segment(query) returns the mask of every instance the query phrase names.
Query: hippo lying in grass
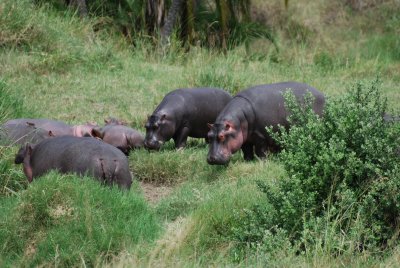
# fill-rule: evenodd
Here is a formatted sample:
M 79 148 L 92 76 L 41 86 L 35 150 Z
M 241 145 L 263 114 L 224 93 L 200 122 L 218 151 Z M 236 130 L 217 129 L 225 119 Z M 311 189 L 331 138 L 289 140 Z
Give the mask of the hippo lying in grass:
M 228 93 L 221 89 L 213 88 L 186 88 L 175 90 L 167 94 L 148 119 L 145 125 L 146 133 L 144 144 L 147 149 L 160 149 L 161 145 L 172 138 L 174 140 L 176 148 L 181 148 L 185 146 L 188 137 L 201 138 L 207 138 L 207 134 L 208 130 L 207 123 L 213 122 L 219 113 L 232 98 Z
M 124 125 L 116 124 L 108 124 L 101 128 L 97 127 L 92 128 L 91 136 L 99 138 L 105 142 L 114 146 L 121 150 L 125 155 L 129 155 L 130 150 L 143 147 L 144 139 L 143 135 L 139 132 L 131 128 Z
M 37 128 L 34 124 L 28 123 L 23 124 L 7 124 L 0 126 L 0 145 L 12 145 L 17 144 L 21 145 L 27 143 L 27 142 L 35 144 L 43 140 L 54 136 L 51 131 L 47 131 L 41 128 Z
M 283 92 L 291 90 L 297 99 L 301 100 L 307 92 L 311 92 L 315 99 L 313 105 L 313 109 L 317 114 L 322 115 L 325 99 L 323 93 L 312 87 L 304 83 L 292 82 L 283 82 L 281 83 L 260 85 L 252 87 L 238 93 L 226 106 L 218 116 L 213 125 L 209 125 L 210 129 L 208 135 L 209 143 L 209 149 L 207 160 L 209 164 L 225 165 L 229 163 L 231 155 L 242 149 L 245 161 L 254 159 L 254 150 L 258 157 L 265 158 L 267 150 L 275 151 L 279 149 L 276 143 L 267 133 L 266 128 L 272 126 L 274 130 L 278 130 L 278 124 L 287 128 L 290 126 L 287 120 L 288 113 L 285 108 Z
M 50 139 L 46 139 L 33 146 L 29 144 L 22 147 L 18 152 L 15 158 L 15 164 L 23 164 L 23 169 L 29 183 L 35 178 L 44 174 L 51 170 L 57 170 L 62 173 L 75 173 L 79 175 L 90 175 L 106 185 L 117 185 L 123 189 L 130 189 L 132 180 L 126 156 L 118 149 L 110 145 L 96 139 L 89 137 L 60 136 Z
M 91 130 L 98 125 L 91 123 L 80 125 L 70 125 L 60 121 L 48 119 L 31 119 L 23 118 L 21 119 L 16 119 L 10 120 L 4 123 L 3 126 L 11 125 L 28 124 L 34 124 L 36 128 L 41 128 L 45 130 L 50 131 L 56 136 L 63 136 L 67 135 L 79 137 L 90 136 L 91 134 Z

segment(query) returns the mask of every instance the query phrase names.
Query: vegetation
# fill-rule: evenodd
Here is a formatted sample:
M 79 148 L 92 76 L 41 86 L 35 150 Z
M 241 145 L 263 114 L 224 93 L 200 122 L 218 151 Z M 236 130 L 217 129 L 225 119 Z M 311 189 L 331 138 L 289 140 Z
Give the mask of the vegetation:
M 28 185 L 20 166 L 12 164 L 16 148 L 0 147 L 0 266 L 173 266 L 378 266 L 396 266 L 400 255 L 398 241 L 399 169 L 395 151 L 398 145 L 399 124 L 381 122 L 382 112 L 399 115 L 400 48 L 399 41 L 400 6 L 397 1 L 305 1 L 290 1 L 287 9 L 282 1 L 252 1 L 251 20 L 273 35 L 279 50 L 263 37 L 241 41 L 249 35 L 230 32 L 229 42 L 235 43 L 226 54 L 205 45 L 220 28 L 219 24 L 206 37 L 195 29 L 199 42 L 188 42 L 183 46 L 178 37 L 182 27 L 177 25 L 177 34 L 171 38 L 168 51 L 157 53 L 154 42 L 141 22 L 143 9 L 132 9 L 131 18 L 139 18 L 138 23 L 125 23 L 135 28 L 120 34 L 121 26 L 104 5 L 102 9 L 92 8 L 101 1 L 87 1 L 89 16 L 83 19 L 66 7 L 63 1 L 1 0 L 0 8 L 0 122 L 17 117 L 38 117 L 58 119 L 69 123 L 98 122 L 109 116 L 121 118 L 144 133 L 144 121 L 166 93 L 179 87 L 212 86 L 221 87 L 233 94 L 251 85 L 291 80 L 305 82 L 323 91 L 329 98 L 326 118 L 316 118 L 305 112 L 295 119 L 304 123 L 278 138 L 288 149 L 265 160 L 246 162 L 238 152 L 227 167 L 209 166 L 206 162 L 207 144 L 191 138 L 188 148 L 176 151 L 170 142 L 159 152 L 135 151 L 129 156 L 130 167 L 137 181 L 129 194 L 102 187 L 94 180 L 52 172 Z M 371 85 L 378 75 L 382 82 Z M 169 194 L 153 195 L 160 189 Z M 354 6 L 353 2 L 364 2 L 364 6 Z M 150 186 L 150 195 L 144 189 Z M 142 1 L 129 1 L 137 5 Z
M 312 112 L 311 106 L 312 100 L 311 94 L 305 107 L 300 107 L 292 94 L 287 96 L 286 103 L 291 113 L 290 120 L 293 126 L 287 133 L 282 127 L 282 134 L 271 133 L 284 149 L 278 156 L 289 176 L 273 183 L 259 182 L 258 184 L 266 199 L 263 205 L 258 204 L 246 214 L 246 222 L 235 231 L 235 235 L 242 244 L 252 248 L 273 251 L 282 246 L 294 245 L 297 251 L 302 251 L 317 245 L 327 253 L 334 255 L 346 253 L 351 255 L 356 251 L 365 251 L 378 252 L 393 245 L 398 240 L 397 225 L 398 207 L 400 198 L 398 194 L 400 178 L 399 165 L 400 124 L 391 122 L 385 122 L 381 115 L 386 113 L 386 103 L 375 83 L 368 86 L 360 84 L 339 98 L 328 102 L 324 110 L 324 116 L 320 118 Z
M 153 240 L 157 235 L 159 228 L 153 213 L 149 209 L 143 197 L 135 193 L 127 193 L 123 194 L 117 189 L 110 189 L 103 187 L 90 178 L 80 178 L 70 175 L 59 175 L 51 173 L 39 180 L 16 198 L 2 202 L 0 209 L 3 216 L 0 223 L 0 236 L 2 243 L 1 253 L 3 265 L 23 266 L 50 265 L 70 266 L 79 264 L 92 266 L 108 260 L 118 253 L 139 243 L 145 244 Z
M 38 5 L 50 5 L 56 9 L 64 11 L 68 2 L 73 11 L 78 11 L 82 17 L 88 15 L 99 20 L 94 29 L 109 28 L 116 29 L 125 35 L 129 42 L 136 44 L 136 38 L 148 38 L 156 45 L 162 42 L 164 46 L 168 43 L 174 30 L 176 30 L 176 38 L 188 45 L 193 45 L 199 43 L 203 46 L 226 49 L 234 47 L 253 38 L 263 37 L 274 42 L 271 30 L 256 21 L 252 21 L 250 15 L 251 3 L 247 0 L 212 1 L 208 0 L 203 1 L 193 0 L 140 0 L 136 1 L 130 0 L 107 1 L 97 0 L 84 1 L 46 0 L 34 0 Z

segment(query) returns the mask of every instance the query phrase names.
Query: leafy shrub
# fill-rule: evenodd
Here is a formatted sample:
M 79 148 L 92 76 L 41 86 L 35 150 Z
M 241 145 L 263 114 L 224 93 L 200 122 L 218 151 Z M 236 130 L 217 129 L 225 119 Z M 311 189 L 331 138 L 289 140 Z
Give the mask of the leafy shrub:
M 13 266 L 47 266 L 51 265 L 64 266 L 71 266 L 86 265 L 93 266 L 97 263 L 105 261 L 125 250 L 129 249 L 139 243 L 143 245 L 151 241 L 157 236 L 159 229 L 154 214 L 149 208 L 145 200 L 132 191 L 124 193 L 116 188 L 111 189 L 107 188 L 90 178 L 80 178 L 73 175 L 62 175 L 52 172 L 34 182 L 17 197 L 10 197 L 0 203 L 0 212 L 2 216 L 0 220 L 0 240 L 2 244 L 0 251 L 0 258 L 7 264 Z
M 246 213 L 244 224 L 234 233 L 238 243 L 239 252 L 245 248 L 270 249 L 269 245 L 275 245 L 275 236 L 286 235 L 293 247 L 301 251 L 319 248 L 329 254 L 337 254 L 365 250 L 378 250 L 383 247 L 394 245 L 398 238 L 398 215 L 400 215 L 400 180 L 398 147 L 400 143 L 400 126 L 393 122 L 384 122 L 382 115 L 386 113 L 386 100 L 381 95 L 377 81 L 369 84 L 360 83 L 338 99 L 330 100 L 326 104 L 322 119 L 313 113 L 311 108 L 312 96 L 306 98 L 306 105 L 299 105 L 293 95 L 286 96 L 286 104 L 291 114 L 288 119 L 293 125 L 287 133 L 282 129 L 280 134 L 270 132 L 283 148 L 279 156 L 289 176 L 272 184 L 259 183 L 259 188 L 265 195 L 265 204 L 256 206 Z

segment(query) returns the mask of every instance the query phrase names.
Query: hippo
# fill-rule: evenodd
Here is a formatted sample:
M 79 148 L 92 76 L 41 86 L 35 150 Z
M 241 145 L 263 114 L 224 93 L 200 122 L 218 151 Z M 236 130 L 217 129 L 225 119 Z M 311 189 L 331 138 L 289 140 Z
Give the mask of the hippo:
M 383 117 L 384 122 L 389 123 L 399 123 L 400 121 L 400 116 L 393 115 L 389 114 L 384 114 Z
M 104 119 L 105 126 L 106 125 L 122 125 L 127 126 L 127 122 L 124 121 L 113 117 L 111 117 Z
M 46 119 L 32 119 L 22 118 L 20 119 L 16 119 L 10 120 L 4 123 L 3 126 L 9 126 L 13 125 L 13 126 L 21 124 L 34 124 L 36 128 L 41 128 L 47 131 L 51 131 L 54 136 L 61 136 L 68 135 L 80 137 L 87 136 L 91 136 L 91 130 L 97 125 L 94 123 L 89 123 L 82 125 L 76 125 L 72 126 L 63 122 L 54 120 Z
M 121 151 L 114 147 L 99 140 L 89 137 L 60 136 L 50 139 L 46 139 L 35 145 L 27 144 L 21 147 L 15 158 L 15 164 L 19 164 L 23 163 L 23 170 L 29 182 L 51 170 L 57 170 L 61 173 L 75 173 L 79 175 L 91 175 L 101 182 L 110 186 L 115 184 L 122 189 L 130 189 L 132 182 L 132 177 L 129 170 L 128 161 L 126 157 Z
M 144 139 L 143 135 L 134 129 L 131 128 L 124 125 L 116 124 L 108 124 L 101 128 L 97 127 L 92 128 L 91 136 L 99 138 L 105 142 L 114 146 L 121 150 L 125 155 L 129 155 L 130 150 L 143 147 Z
M 167 94 L 148 119 L 145 125 L 146 131 L 144 146 L 148 149 L 152 149 L 156 150 L 160 149 L 161 145 L 172 138 L 175 143 L 175 147 L 179 149 L 185 147 L 186 143 L 188 137 L 199 138 L 203 138 L 207 139 L 207 134 L 208 130 L 207 123 L 214 121 L 219 113 L 232 98 L 226 91 L 216 88 L 184 88 L 177 89 Z
M 207 161 L 210 164 L 225 165 L 229 163 L 231 155 L 242 149 L 245 161 L 254 159 L 254 150 L 257 157 L 264 158 L 266 155 L 266 151 L 276 152 L 280 149 L 273 139 L 267 134 L 266 127 L 273 127 L 274 132 L 278 130 L 278 125 L 284 126 L 287 130 L 289 126 L 287 119 L 288 114 L 285 108 L 283 92 L 291 90 L 298 100 L 301 100 L 308 91 L 314 96 L 313 111 L 319 115 L 322 115 L 325 99 L 323 93 L 312 87 L 304 83 L 292 82 L 281 82 L 281 83 L 258 85 L 239 92 L 225 107 L 217 117 L 214 124 L 209 125 L 210 131 L 208 132 L 209 146 Z
M 51 137 L 55 137 L 52 131 L 47 131 L 41 128 L 37 128 L 34 123 L 26 123 L 24 124 L 5 124 L 0 127 L 0 144 L 5 145 L 12 145 L 17 144 L 21 145 L 29 142 L 34 144 Z

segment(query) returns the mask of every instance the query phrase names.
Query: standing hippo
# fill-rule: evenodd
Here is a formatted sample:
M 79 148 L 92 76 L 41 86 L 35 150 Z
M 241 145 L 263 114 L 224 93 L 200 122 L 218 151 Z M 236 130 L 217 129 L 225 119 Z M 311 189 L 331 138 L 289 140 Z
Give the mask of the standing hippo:
M 22 118 L 20 119 L 16 119 L 10 120 L 4 123 L 3 126 L 14 126 L 22 124 L 22 125 L 29 124 L 33 124 L 36 128 L 40 128 L 52 132 L 54 136 L 60 136 L 69 135 L 79 137 L 90 136 L 92 129 L 97 125 L 92 123 L 88 123 L 83 125 L 75 125 L 73 126 L 60 121 L 53 120 L 47 119 L 30 119 Z
M 44 174 L 51 170 L 57 170 L 62 173 L 76 173 L 81 176 L 87 174 L 94 177 L 103 183 L 110 186 L 115 184 L 124 189 L 130 189 L 132 181 L 126 156 L 116 148 L 99 140 L 88 137 L 61 136 L 50 139 L 46 139 L 34 146 L 28 144 L 20 149 L 15 158 L 15 163 L 19 164 L 23 163 L 23 170 L 30 183 L 34 178 Z
M 92 129 L 91 135 L 101 139 L 105 142 L 114 146 L 121 150 L 125 155 L 129 155 L 130 150 L 137 148 L 143 147 L 144 140 L 143 135 L 134 129 L 131 128 L 124 125 L 116 124 L 108 124 L 101 128 L 97 127 Z
M 0 145 L 10 145 L 19 144 L 21 145 L 29 142 L 34 144 L 39 142 L 44 139 L 49 138 L 54 136 L 51 131 L 47 131 L 41 128 L 37 128 L 33 123 L 27 123 L 23 124 L 5 124 L 0 127 Z
M 163 143 L 173 138 L 176 148 L 181 148 L 186 145 L 187 137 L 202 138 L 207 138 L 207 134 L 208 130 L 207 123 L 213 122 L 219 113 L 232 98 L 228 93 L 221 89 L 213 88 L 186 88 L 175 90 L 167 94 L 149 118 L 145 126 L 146 130 L 146 135 L 144 143 L 145 147 L 149 149 L 154 149 L 158 150 Z
M 245 160 L 252 160 L 254 157 L 254 150 L 258 157 L 265 157 L 266 150 L 277 151 L 279 147 L 266 131 L 266 127 L 272 127 L 276 132 L 279 125 L 289 128 L 287 118 L 288 114 L 285 108 L 283 92 L 291 90 L 297 99 L 301 101 L 307 92 L 311 92 L 315 99 L 313 105 L 313 109 L 317 114 L 322 115 L 325 99 L 323 93 L 312 87 L 304 83 L 292 82 L 283 82 L 281 83 L 261 85 L 252 87 L 238 93 L 221 112 L 218 116 L 213 125 L 209 125 L 210 129 L 208 137 L 210 143 L 207 160 L 209 164 L 216 164 L 221 165 L 229 163 L 231 155 L 242 148 Z

